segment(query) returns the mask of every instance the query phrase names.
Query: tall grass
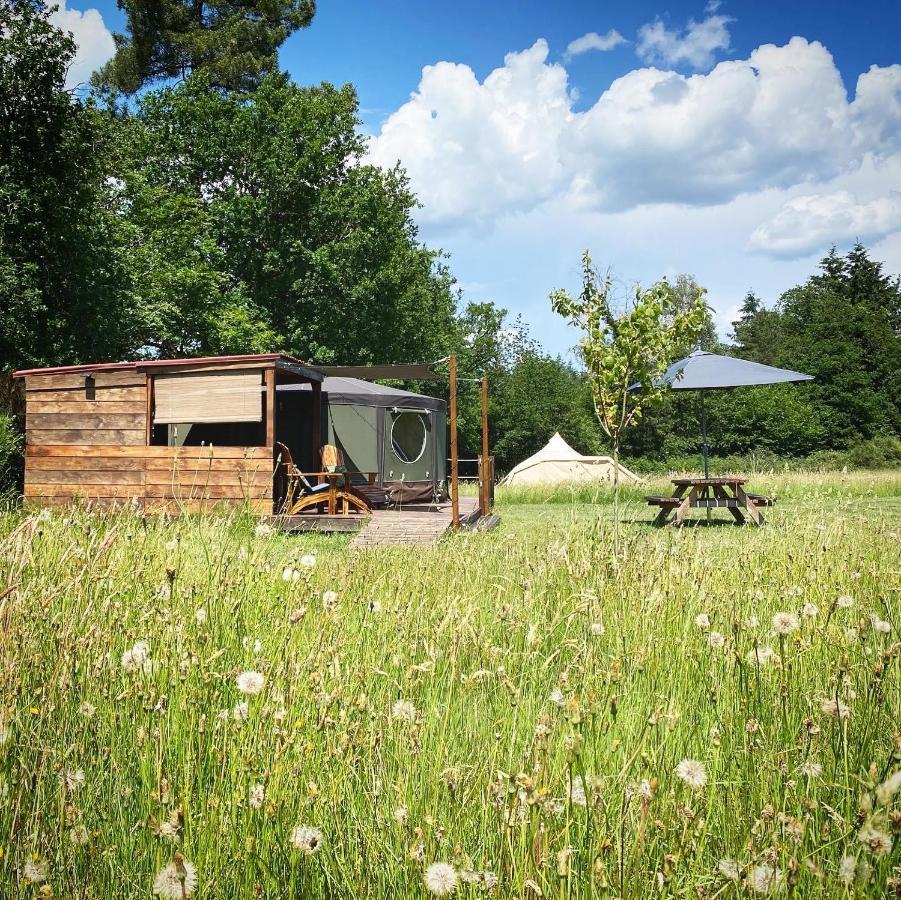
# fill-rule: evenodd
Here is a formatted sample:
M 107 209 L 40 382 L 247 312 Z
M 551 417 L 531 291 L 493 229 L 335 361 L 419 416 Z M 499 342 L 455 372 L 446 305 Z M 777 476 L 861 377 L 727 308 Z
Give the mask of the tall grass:
M 625 527 L 621 563 L 612 565 L 610 512 L 604 505 L 529 504 L 499 494 L 505 525 L 493 533 L 455 535 L 433 550 L 348 550 L 346 539 L 257 534 L 251 519 L 220 517 L 169 519 L 77 510 L 0 518 L 0 595 L 2 716 L 0 766 L 0 896 L 146 897 L 160 872 L 176 858 L 175 893 L 201 897 L 415 898 L 450 887 L 460 897 L 736 897 L 762 892 L 781 897 L 883 896 L 899 865 L 900 795 L 882 784 L 901 768 L 898 595 L 899 513 L 890 490 L 862 481 L 795 482 L 787 475 L 778 486 L 792 493 L 765 529 Z M 245 670 L 265 676 L 260 694 L 242 694 L 235 679 Z

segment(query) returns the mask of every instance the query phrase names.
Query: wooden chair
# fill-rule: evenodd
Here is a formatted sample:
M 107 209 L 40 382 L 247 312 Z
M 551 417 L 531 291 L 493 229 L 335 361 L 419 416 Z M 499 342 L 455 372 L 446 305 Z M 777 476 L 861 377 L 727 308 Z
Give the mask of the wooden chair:
M 352 509 L 365 514 L 371 511 L 371 505 L 366 496 L 351 481 L 351 475 L 345 470 L 341 450 L 328 444 L 321 449 L 322 471 L 312 473 L 300 471 L 294 462 L 288 446 L 276 441 L 275 445 L 279 455 L 280 464 L 284 466 L 286 482 L 284 512 L 290 516 L 311 508 L 326 512 L 330 515 L 349 514 Z M 324 479 L 316 484 L 311 479 Z

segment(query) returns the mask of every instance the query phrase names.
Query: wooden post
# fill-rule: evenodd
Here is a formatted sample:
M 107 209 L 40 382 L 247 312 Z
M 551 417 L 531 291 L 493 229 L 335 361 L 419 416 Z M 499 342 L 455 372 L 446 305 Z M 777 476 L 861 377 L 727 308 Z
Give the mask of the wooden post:
M 274 366 L 264 370 L 265 385 L 266 389 L 265 412 L 265 440 L 266 446 L 273 448 L 276 440 L 276 423 L 275 419 L 276 415 L 276 372 Z
M 451 355 L 449 359 L 450 405 L 450 441 L 451 477 L 452 528 L 458 528 L 460 523 L 459 514 L 457 425 L 457 362 L 456 355 Z
M 311 439 L 313 451 L 312 454 L 312 468 L 317 471 L 321 469 L 320 455 L 320 451 L 322 443 L 321 438 L 321 382 L 313 382 L 311 383 L 312 391 L 312 404 Z
M 491 476 L 489 460 L 488 415 L 488 383 L 487 376 L 482 376 L 481 381 L 481 406 L 482 428 L 481 455 L 480 513 L 483 517 L 488 515 L 490 511 L 489 506 L 489 480 Z

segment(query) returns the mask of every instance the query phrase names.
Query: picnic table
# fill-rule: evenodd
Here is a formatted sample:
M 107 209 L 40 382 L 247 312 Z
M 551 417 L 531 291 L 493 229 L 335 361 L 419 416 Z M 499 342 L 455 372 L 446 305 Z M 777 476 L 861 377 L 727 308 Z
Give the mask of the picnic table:
M 655 525 L 665 525 L 672 514 L 672 524 L 681 525 L 689 510 L 697 508 L 706 509 L 727 508 L 739 525 L 749 521 L 758 526 L 763 525 L 765 520 L 759 508 L 773 505 L 776 499 L 749 493 L 744 489 L 747 479 L 729 476 L 724 477 L 680 478 L 671 479 L 675 489 L 671 497 L 646 497 L 648 505 L 661 507 L 654 521 Z

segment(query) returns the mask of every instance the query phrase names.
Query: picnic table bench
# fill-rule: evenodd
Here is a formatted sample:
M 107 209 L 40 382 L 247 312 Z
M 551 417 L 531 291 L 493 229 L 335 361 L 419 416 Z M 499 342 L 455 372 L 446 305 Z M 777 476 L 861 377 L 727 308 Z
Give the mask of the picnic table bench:
M 729 476 L 712 478 L 673 478 L 674 491 L 671 496 L 646 496 L 649 505 L 660 507 L 653 524 L 665 525 L 672 515 L 672 524 L 681 525 L 690 509 L 697 508 L 707 509 L 722 508 L 728 509 L 737 523 L 743 524 L 749 520 L 757 526 L 763 525 L 765 520 L 759 508 L 775 505 L 776 498 L 746 492 L 744 487 L 747 479 Z

